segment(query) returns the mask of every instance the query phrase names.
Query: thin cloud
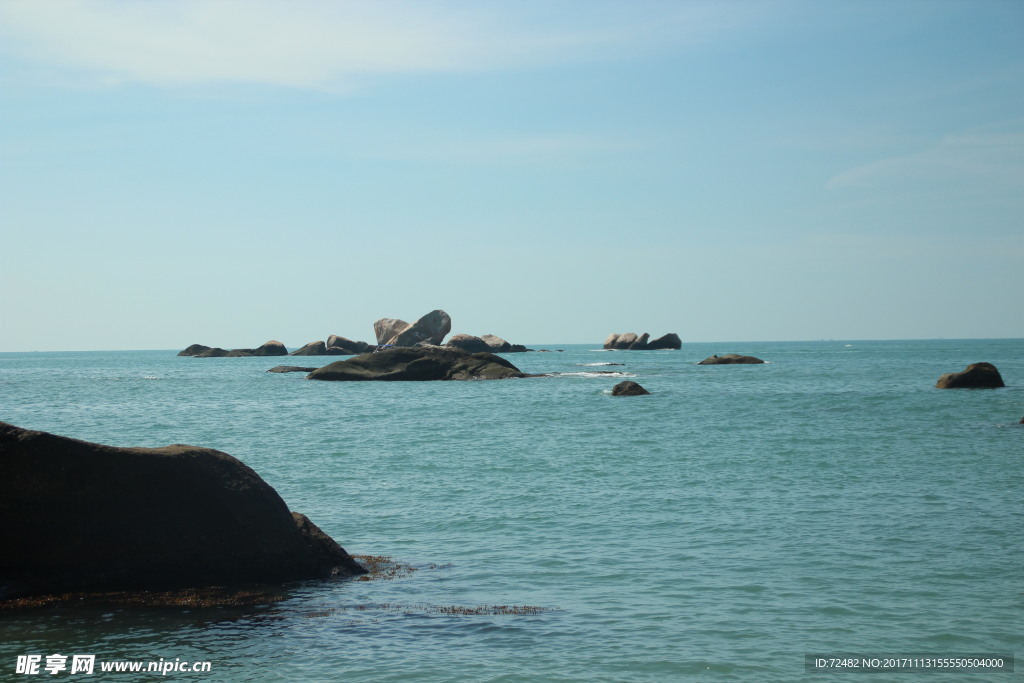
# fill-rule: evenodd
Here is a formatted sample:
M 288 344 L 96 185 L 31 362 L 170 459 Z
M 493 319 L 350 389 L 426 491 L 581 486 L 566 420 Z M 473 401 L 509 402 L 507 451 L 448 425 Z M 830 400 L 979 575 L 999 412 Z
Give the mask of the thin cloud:
M 435 0 L 400 1 L 392 0 L 149 0 L 142 2 L 119 0 L 6 0 L 0 3 L 0 33 L 6 50 L 32 65 L 47 65 L 63 78 L 69 70 L 100 84 L 138 83 L 168 85 L 237 82 L 335 90 L 348 90 L 370 75 L 395 73 L 460 72 L 538 64 L 577 58 L 582 54 L 599 58 L 605 50 L 627 46 L 643 49 L 655 42 L 695 43 L 728 29 L 737 22 L 708 3 L 639 2 L 470 3 Z
M 833 190 L 850 188 L 883 186 L 902 181 L 982 181 L 1001 186 L 1024 187 L 1024 131 L 1002 132 L 977 130 L 948 136 L 932 147 L 915 153 L 880 160 L 849 169 L 829 180 L 826 187 Z

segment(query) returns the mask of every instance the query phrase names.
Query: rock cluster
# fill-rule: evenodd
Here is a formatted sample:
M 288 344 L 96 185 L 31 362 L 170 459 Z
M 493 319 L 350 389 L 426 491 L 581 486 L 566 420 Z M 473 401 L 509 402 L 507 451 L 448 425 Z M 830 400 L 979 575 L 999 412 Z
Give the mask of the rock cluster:
M 236 349 L 228 350 L 217 347 L 210 347 L 199 344 L 193 344 L 177 354 L 179 356 L 190 356 L 199 358 L 218 357 L 250 357 L 283 356 L 288 354 L 287 348 L 279 341 L 271 340 L 254 349 Z
M 675 333 L 669 333 L 651 341 L 648 333 L 639 334 L 629 332 L 621 334 L 612 333 L 604 340 L 603 349 L 628 350 L 658 350 L 665 349 L 680 350 L 682 345 L 679 336 Z
M 165 590 L 216 585 L 264 584 L 334 576 L 343 577 L 366 573 L 364 568 L 333 540 L 301 514 L 290 512 L 281 497 L 247 465 L 218 450 L 182 445 L 153 448 L 118 448 L 27 430 L 0 421 L 0 585 L 0 600 L 41 594 L 118 590 Z
M 385 318 L 377 320 L 374 324 L 374 332 L 379 346 L 385 346 L 408 347 L 420 344 L 440 345 L 445 337 L 451 330 L 451 317 L 442 310 L 434 310 L 423 316 L 414 323 L 408 323 L 399 319 Z
M 967 366 L 965 370 L 955 373 L 948 373 L 941 375 L 936 384 L 936 388 L 1000 388 L 1005 387 L 1002 377 L 996 367 L 990 363 L 984 362 L 978 362 Z

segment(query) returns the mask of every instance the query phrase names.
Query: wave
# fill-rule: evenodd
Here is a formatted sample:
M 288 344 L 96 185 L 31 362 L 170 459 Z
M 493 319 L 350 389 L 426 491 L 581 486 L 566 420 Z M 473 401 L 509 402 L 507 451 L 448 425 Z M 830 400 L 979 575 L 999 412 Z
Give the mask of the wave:
M 575 365 L 585 367 L 608 366 L 621 366 L 626 364 L 621 363 L 605 362 L 597 362 L 593 363 L 579 363 Z

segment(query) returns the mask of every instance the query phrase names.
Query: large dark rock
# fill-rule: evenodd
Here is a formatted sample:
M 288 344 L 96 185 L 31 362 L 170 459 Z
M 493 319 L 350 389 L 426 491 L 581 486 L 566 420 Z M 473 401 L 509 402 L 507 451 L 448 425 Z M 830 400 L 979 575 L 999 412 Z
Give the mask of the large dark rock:
M 714 355 L 699 362 L 698 365 L 734 364 L 762 364 L 766 362 L 761 359 L 751 356 L 735 354 L 727 354 L 722 356 Z
M 629 396 L 648 395 L 651 393 L 636 382 L 627 380 L 619 383 L 613 387 L 612 394 L 614 396 Z
M 214 348 L 209 348 L 195 355 L 194 357 L 199 358 L 222 357 L 228 357 L 232 352 L 219 347 L 212 347 Z
M 469 353 L 456 348 L 431 346 L 427 347 L 399 347 L 361 355 L 329 364 L 309 374 L 307 379 L 347 381 L 416 381 L 494 379 L 516 378 L 529 376 L 501 357 L 488 353 Z
M 296 356 L 320 356 L 327 355 L 327 347 L 324 341 L 314 341 L 307 344 L 293 352 L 289 355 Z
M 272 340 L 266 342 L 258 348 L 252 350 L 252 355 L 257 356 L 283 356 L 288 355 L 288 350 L 280 341 Z
M 990 363 L 980 362 L 969 365 L 964 371 L 956 373 L 948 373 L 941 375 L 936 384 L 936 388 L 1000 388 L 1005 386 L 1000 374 L 996 367 Z
M 676 350 L 680 350 L 682 346 L 680 337 L 675 333 L 669 333 L 647 343 L 647 350 L 660 350 L 665 349 Z
M 351 576 L 366 572 L 348 553 L 301 514 L 290 512 L 281 497 L 249 467 L 226 453 L 182 444 L 156 448 L 117 448 L 24 429 L 0 421 L 0 599 L 64 592 L 155 590 L 254 583 L 274 583 L 331 576 Z

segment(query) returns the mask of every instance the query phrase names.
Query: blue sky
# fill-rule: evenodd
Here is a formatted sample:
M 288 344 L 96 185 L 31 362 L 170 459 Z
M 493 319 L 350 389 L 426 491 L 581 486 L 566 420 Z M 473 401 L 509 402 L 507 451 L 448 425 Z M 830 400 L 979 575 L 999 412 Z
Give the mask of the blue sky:
M 192 343 L 245 348 L 276 338 L 292 348 L 334 334 L 372 341 L 372 322 L 384 316 L 412 320 L 437 307 L 450 313 L 454 332 L 491 333 L 528 345 L 601 342 L 609 332 L 677 332 L 686 341 L 1024 337 L 1024 5 L 1016 0 L 786 1 L 517 0 L 513 1 L 3 0 L 0 4 L 0 350 L 178 349 Z

